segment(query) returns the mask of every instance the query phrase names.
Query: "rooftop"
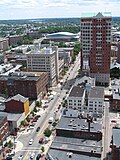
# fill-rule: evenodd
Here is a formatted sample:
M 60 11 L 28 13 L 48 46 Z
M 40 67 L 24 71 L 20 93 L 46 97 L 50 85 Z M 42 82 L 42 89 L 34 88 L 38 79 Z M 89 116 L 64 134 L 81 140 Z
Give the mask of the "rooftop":
M 70 92 L 69 97 L 82 97 L 84 92 L 84 89 L 82 87 L 78 86 L 73 86 Z
M 48 74 L 45 72 L 38 72 L 40 73 L 36 72 L 17 72 L 7 75 L 2 75 L 4 76 L 0 75 L 0 80 L 5 80 L 9 82 L 7 83 L 11 83 L 12 80 L 17 80 L 28 81 L 26 80 L 33 81 L 37 81 L 40 77 L 40 75 L 44 74 Z
M 6 102 L 8 102 L 12 100 L 13 100 L 19 101 L 24 103 L 29 99 L 19 94 L 16 95 L 6 100 Z
M 90 12 L 88 13 L 82 13 L 81 17 L 83 18 L 92 17 L 90 18 L 95 17 L 97 17 L 99 13 L 101 17 L 107 17 L 111 17 L 111 12 L 100 12 L 98 13 L 94 12 Z M 101 15 L 102 15 L 103 16 L 101 16 Z
M 117 99 L 120 100 L 120 86 L 118 85 L 112 85 L 112 89 L 113 99 Z
M 91 88 L 91 89 L 88 96 L 90 98 L 104 98 L 104 87 L 95 87 Z
M 61 119 L 56 128 L 60 129 L 64 129 L 78 131 L 86 131 L 87 133 L 88 129 L 88 124 L 87 119 L 78 118 L 72 117 L 68 117 L 62 116 Z M 101 132 L 102 126 L 102 121 L 101 119 L 97 119 L 97 121 L 93 121 L 90 126 L 90 131 L 93 132 Z
M 49 34 L 45 37 L 49 38 L 53 38 L 54 39 L 55 38 L 60 39 L 61 38 L 63 39 L 68 38 L 66 39 L 70 38 L 68 39 L 75 38 L 79 38 L 79 34 L 75 34 L 68 32 L 58 32 L 56 33 Z
M 102 143 L 101 141 L 91 140 L 84 139 L 74 138 L 73 137 L 71 138 L 64 137 L 58 136 L 57 135 L 53 142 L 51 148 L 59 148 L 66 149 L 67 147 L 67 150 L 73 150 L 87 152 L 91 152 L 91 150 L 93 150 L 97 153 L 101 153 L 101 149 Z
M 118 149 L 120 146 L 120 137 L 119 139 L 120 135 L 120 128 L 114 128 L 112 129 L 113 137 L 113 143 Z
M 101 158 L 90 156 L 80 154 L 74 153 L 67 151 L 60 150 L 56 149 L 52 149 L 50 148 L 48 153 L 50 158 L 52 158 L 48 160 L 101 160 Z M 72 154 L 72 156 L 70 159 L 69 156 L 67 155 Z
M 24 113 L 10 113 L 4 112 L 0 112 L 0 116 L 7 116 L 7 120 L 10 121 L 18 121 L 19 119 L 22 115 L 22 114 L 26 114 Z
M 1 124 L 6 116 L 4 115 L 0 115 L 0 124 Z

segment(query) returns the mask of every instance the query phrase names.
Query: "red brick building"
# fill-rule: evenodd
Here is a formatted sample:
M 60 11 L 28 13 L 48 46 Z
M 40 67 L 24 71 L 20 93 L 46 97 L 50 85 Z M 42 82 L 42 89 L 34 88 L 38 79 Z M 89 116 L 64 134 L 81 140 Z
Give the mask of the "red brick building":
M 0 145 L 4 144 L 3 143 L 9 135 L 9 128 L 8 124 L 7 117 L 4 116 L 0 116 Z
M 48 80 L 48 74 L 45 72 L 23 72 L 21 73 L 14 73 L 7 76 L 0 76 L 0 92 L 3 93 L 8 94 L 8 96 L 13 96 L 17 94 L 20 94 L 31 99 L 32 100 L 37 99 L 37 97 L 39 94 L 43 97 L 47 92 Z
M 106 13 L 100 13 L 96 14 L 92 13 L 94 14 L 87 14 L 82 16 L 81 21 L 81 69 L 83 74 L 87 74 L 95 78 L 97 82 L 103 85 L 107 85 L 109 84 L 110 76 L 110 61 L 111 43 L 111 23 L 112 19 L 110 14 Z

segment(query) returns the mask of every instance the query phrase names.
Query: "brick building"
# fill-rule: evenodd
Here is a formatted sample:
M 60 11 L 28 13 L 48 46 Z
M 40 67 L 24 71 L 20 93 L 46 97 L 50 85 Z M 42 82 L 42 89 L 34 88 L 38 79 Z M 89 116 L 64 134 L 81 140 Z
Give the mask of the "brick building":
M 0 145 L 4 144 L 3 143 L 9 135 L 9 128 L 7 118 L 6 116 L 0 116 Z
M 45 95 L 47 91 L 48 81 L 48 74 L 45 72 L 23 72 L 21 73 L 14 73 L 10 74 L 7 76 L 0 76 L 0 92 L 3 93 L 7 92 L 8 96 L 13 96 L 17 94 L 20 94 L 31 99 L 37 99 L 38 95 L 43 96 Z
M 92 77 L 96 78 L 96 81 L 101 84 L 103 85 L 107 85 L 109 84 L 110 76 L 110 61 L 111 43 L 111 20 L 112 22 L 111 14 L 107 12 L 108 13 L 102 13 L 94 14 L 96 13 L 87 14 L 83 14 L 81 20 L 81 68 L 83 75 L 89 75 Z
M 25 114 L 26 116 L 29 112 L 29 99 L 22 96 L 23 95 L 18 94 L 10 98 L 5 101 L 5 111 L 9 113 L 21 113 L 25 112 Z
M 18 43 L 23 41 L 24 36 L 22 35 L 13 35 L 8 37 L 9 41 L 9 45 L 14 45 L 18 44 Z
M 0 50 L 4 51 L 8 50 L 9 44 L 8 43 L 8 39 L 6 38 L 0 38 Z

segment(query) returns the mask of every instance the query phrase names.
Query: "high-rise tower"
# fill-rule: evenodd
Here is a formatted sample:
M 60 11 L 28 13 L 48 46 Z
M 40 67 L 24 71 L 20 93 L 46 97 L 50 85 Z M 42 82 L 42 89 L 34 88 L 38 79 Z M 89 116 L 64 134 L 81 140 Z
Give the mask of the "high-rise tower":
M 112 22 L 111 14 L 108 12 L 104 12 L 106 13 L 96 13 L 98 14 L 93 13 L 87 14 L 83 14 L 81 20 L 81 70 L 83 75 L 89 74 L 92 77 L 96 78 L 96 81 L 103 85 L 107 85 L 109 84 L 110 76 L 110 62 L 111 42 L 111 20 Z

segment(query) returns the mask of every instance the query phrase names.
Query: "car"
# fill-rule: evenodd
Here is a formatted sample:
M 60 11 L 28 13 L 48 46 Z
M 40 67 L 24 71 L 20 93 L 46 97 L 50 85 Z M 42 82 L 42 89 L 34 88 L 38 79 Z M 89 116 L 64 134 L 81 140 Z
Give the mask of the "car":
M 36 132 L 39 132 L 40 128 L 41 127 L 37 127 Z
M 22 160 L 23 159 L 23 155 L 20 155 L 18 158 L 18 160 Z
M 32 124 L 33 125 L 29 125 L 29 129 L 34 129 L 34 125 Z
M 39 141 L 39 143 L 43 143 L 43 138 L 40 138 Z
M 115 120 L 111 120 L 112 123 L 117 123 L 117 121 Z
M 13 160 L 12 156 L 9 156 L 5 159 L 8 160 Z
M 34 159 L 35 155 L 34 151 L 32 154 L 31 152 L 30 159 Z
M 38 118 L 42 117 L 40 115 L 36 115 L 37 119 Z
M 30 145 L 34 144 L 33 143 L 33 139 L 30 139 L 29 144 Z
M 36 160 L 40 160 L 41 156 L 42 157 L 40 153 L 39 153 L 36 158 Z

